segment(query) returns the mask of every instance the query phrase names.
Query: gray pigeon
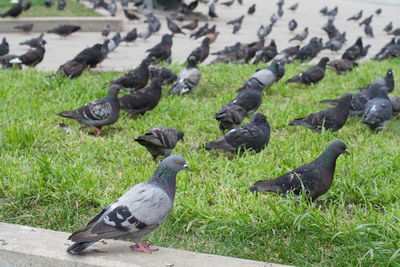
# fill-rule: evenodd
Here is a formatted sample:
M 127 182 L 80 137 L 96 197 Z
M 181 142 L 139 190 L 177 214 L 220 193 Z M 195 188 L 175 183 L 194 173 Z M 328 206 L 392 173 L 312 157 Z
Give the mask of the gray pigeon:
M 73 119 L 80 123 L 93 128 L 95 130 L 102 136 L 101 128 L 104 126 L 113 124 L 118 121 L 120 110 L 120 105 L 117 97 L 121 87 L 118 85 L 111 85 L 108 92 L 108 95 L 105 97 L 89 103 L 75 110 L 67 111 L 63 111 L 58 114 L 60 116 Z
M 390 24 L 387 24 L 383 30 L 384 31 L 388 33 L 388 34 L 392 31 L 393 27 L 392 22 L 388 23 Z
M 290 42 L 296 40 L 301 41 L 305 40 L 308 36 L 308 27 L 306 27 L 301 33 L 294 35 L 296 36 L 292 38 L 288 41 Z
M 3 56 L 8 54 L 9 52 L 9 44 L 6 39 L 7 38 L 3 37 L 2 42 L 1 44 L 0 42 L 0 56 Z
M 374 37 L 373 30 L 370 24 L 366 24 L 364 30 L 364 31 L 367 36 Z
M 385 126 L 392 115 L 393 108 L 390 100 L 388 97 L 388 87 L 379 87 L 377 95 L 373 99 L 369 100 L 365 106 L 364 115 L 364 119 L 361 123 L 367 124 L 371 130 L 377 130 L 375 129 L 381 130 Z
M 373 84 L 377 84 L 380 86 L 384 86 L 388 88 L 390 94 L 394 90 L 395 84 L 394 78 L 393 76 L 393 72 L 391 68 L 390 67 L 387 71 L 386 75 L 387 76 L 378 78 L 372 82 L 361 88 L 358 89 L 361 91 L 367 89 L 373 85 Z
M 13 28 L 21 30 L 24 32 L 30 32 L 33 28 L 34 24 L 32 23 L 26 23 L 28 24 L 17 25 Z
M 142 32 L 138 33 L 138 37 L 139 37 L 145 40 L 149 38 L 152 34 L 152 30 L 150 25 L 148 25 Z
M 133 29 L 126 34 L 121 40 L 122 41 L 124 41 L 128 43 L 134 42 L 137 38 L 137 29 L 135 28 Z
M 363 10 L 360 10 L 358 13 L 347 19 L 348 21 L 352 20 L 356 21 L 360 19 L 361 18 L 363 14 Z
M 283 73 L 279 73 L 280 71 L 279 65 L 284 65 L 284 63 L 280 61 L 274 60 L 269 67 L 262 69 L 259 70 L 248 79 L 241 87 L 238 91 L 241 91 L 250 87 L 252 83 L 256 83 L 260 85 L 263 89 L 263 90 L 269 88 L 273 83 L 278 81 L 283 75 Z
M 117 6 L 115 0 L 112 0 L 110 4 L 108 4 L 108 11 L 109 11 L 111 16 L 115 16 L 117 11 Z
M 296 119 L 289 123 L 289 126 L 303 126 L 312 130 L 320 134 L 322 127 L 333 132 L 333 131 L 337 131 L 342 128 L 347 120 L 349 113 L 350 104 L 352 99 L 352 94 L 344 94 L 339 100 L 338 106 L 327 108 L 316 113 L 311 114 L 305 117 Z
M 238 153 L 243 154 L 245 150 L 252 150 L 258 153 L 265 148 L 268 144 L 270 137 L 270 126 L 266 119 L 264 115 L 260 113 L 257 113 L 253 115 L 250 123 L 241 126 L 235 129 L 229 131 L 226 135 L 221 138 L 214 141 L 208 142 L 204 145 L 205 150 L 219 149 L 229 151 L 235 153 L 240 152 Z
M 23 45 L 27 45 L 33 47 L 38 47 L 40 43 L 43 39 L 44 33 L 41 33 L 38 37 L 32 38 L 18 44 Z
M 111 30 L 110 26 L 108 23 L 102 30 L 101 34 L 102 36 L 107 37 L 109 34 Z
M 181 140 L 183 141 L 184 133 L 185 132 L 167 127 L 154 127 L 147 132 L 143 135 L 134 140 L 145 147 L 149 151 L 153 158 L 153 162 L 157 162 L 156 160 L 157 156 L 169 156 L 171 152 L 175 147 L 178 141 Z
M 292 192 L 299 197 L 304 189 L 306 198 L 315 201 L 320 196 L 326 193 L 331 186 L 333 181 L 337 158 L 342 154 L 345 153 L 349 155 L 349 153 L 346 149 L 346 145 L 341 141 L 334 141 L 320 156 L 311 162 L 305 165 L 303 165 L 277 178 L 270 180 L 263 180 L 256 182 L 253 186 L 248 189 L 251 191 L 261 191 L 272 192 L 281 194 L 285 197 Z
M 171 94 L 185 94 L 193 91 L 197 86 L 201 78 L 202 74 L 200 70 L 198 68 L 196 62 L 197 61 L 195 56 L 190 56 L 188 60 L 188 64 L 186 68 L 185 68 L 180 72 L 178 80 L 172 87 L 169 92 Z
M 296 20 L 292 19 L 289 23 L 289 25 L 288 23 L 289 29 L 290 31 L 294 31 L 297 27 L 297 23 Z
M 105 208 L 83 228 L 72 234 L 68 239 L 74 242 L 76 242 L 67 249 L 68 254 L 78 254 L 82 251 L 101 239 L 132 239 L 135 243 L 130 247 L 136 251 L 141 251 L 146 253 L 150 253 L 157 250 L 150 248 L 150 244 L 146 244 L 140 243 L 142 237 L 156 229 L 159 225 L 163 223 L 168 216 L 173 206 L 176 187 L 176 176 L 179 171 L 184 170 L 192 171 L 186 164 L 185 159 L 179 156 L 169 156 L 160 163 L 150 180 L 146 182 L 138 184 L 133 187 L 117 200 Z

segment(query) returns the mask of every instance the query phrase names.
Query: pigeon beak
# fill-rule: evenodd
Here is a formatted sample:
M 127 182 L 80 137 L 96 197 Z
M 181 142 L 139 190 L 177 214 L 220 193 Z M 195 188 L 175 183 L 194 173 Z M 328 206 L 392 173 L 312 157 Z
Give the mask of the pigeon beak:
M 346 155 L 352 155 L 346 150 L 344 153 L 348 154 Z
M 186 164 L 184 164 L 183 167 L 183 169 L 190 171 L 194 171 Z

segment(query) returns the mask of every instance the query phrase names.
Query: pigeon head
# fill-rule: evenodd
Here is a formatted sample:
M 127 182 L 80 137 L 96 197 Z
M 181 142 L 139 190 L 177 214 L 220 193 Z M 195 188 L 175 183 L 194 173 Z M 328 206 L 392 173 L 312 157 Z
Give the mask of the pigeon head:
M 209 44 L 210 40 L 208 37 L 205 37 L 202 42 L 202 43 L 203 46 L 207 46 Z
M 345 153 L 348 155 L 350 155 L 350 153 L 345 149 L 347 148 L 345 143 L 339 140 L 332 142 L 327 149 L 328 152 L 328 150 L 332 152 L 333 152 L 338 155 Z
M 356 41 L 356 45 L 357 45 L 362 47 L 363 46 L 362 41 L 362 37 L 358 37 Z
M 264 115 L 261 113 L 257 113 L 253 115 L 251 121 L 253 123 L 266 123 L 267 121 L 265 115 Z
M 102 44 L 96 43 L 98 44 L 93 45 L 93 49 L 94 47 L 95 49 L 100 51 L 102 48 Z
M 387 72 L 386 76 L 392 78 L 393 76 L 392 68 L 391 70 L 390 67 L 387 71 Z
M 325 57 L 321 58 L 321 59 L 318 64 L 320 67 L 325 67 L 327 63 L 329 60 L 329 58 L 328 57 Z
M 188 67 L 192 68 L 195 67 L 196 67 L 196 63 L 197 61 L 196 56 L 193 55 L 189 57 L 188 60 Z
M 109 89 L 107 97 L 114 98 L 116 98 L 119 93 L 121 89 L 120 85 L 114 84 L 110 86 Z
M 272 39 L 269 46 L 275 47 L 276 49 L 276 44 L 274 40 L 275 39 Z
M 351 102 L 352 98 L 353 95 L 351 93 L 347 93 L 343 95 L 339 100 L 338 106 L 344 108 L 349 109 L 350 107 Z
M 173 42 L 172 39 L 172 35 L 168 34 L 164 34 L 162 37 L 162 42 L 163 44 L 167 44 L 167 45 L 171 46 Z
M 184 132 L 179 130 L 177 130 L 177 134 L 178 140 L 182 140 L 183 143 L 184 141 Z
M 304 30 L 304 31 L 308 33 L 308 28 L 307 26 Z
M 155 77 L 151 82 L 150 86 L 152 87 L 157 86 L 157 87 L 161 87 L 163 83 L 163 79 L 160 77 Z
M 170 156 L 169 156 L 162 161 L 157 168 L 151 180 L 160 183 L 168 184 L 172 184 L 175 185 L 177 173 L 182 170 L 187 170 L 192 171 L 188 166 L 184 158 L 180 156 L 174 155 Z

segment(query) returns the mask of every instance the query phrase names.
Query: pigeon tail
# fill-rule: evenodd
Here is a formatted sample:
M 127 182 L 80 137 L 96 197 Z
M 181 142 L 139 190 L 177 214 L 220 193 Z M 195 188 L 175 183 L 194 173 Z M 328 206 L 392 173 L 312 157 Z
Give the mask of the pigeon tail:
M 320 103 L 330 104 L 333 105 L 337 105 L 339 103 L 339 99 L 323 99 L 325 100 L 321 100 Z
M 78 115 L 76 111 L 63 111 L 57 114 L 57 115 L 68 118 L 73 118 L 73 119 L 81 117 L 79 115 L 79 113 Z
M 289 83 L 301 83 L 302 81 L 301 77 L 300 76 L 296 76 L 294 77 L 289 79 L 285 82 L 286 84 Z
M 272 192 L 277 192 L 281 191 L 281 188 L 272 180 L 260 180 L 262 181 L 258 181 L 251 187 L 248 189 L 252 192 L 257 192 L 261 191 Z
M 303 126 L 307 127 L 307 126 L 304 121 L 304 118 L 299 118 L 297 119 L 296 119 L 288 123 L 289 126 Z
M 236 148 L 235 148 L 227 143 L 227 142 L 224 138 L 220 138 L 220 139 L 214 141 L 208 142 L 205 144 L 204 149 L 207 150 L 219 149 L 232 151 L 236 151 Z
M 67 253 L 75 255 L 80 254 L 80 252 L 81 252 L 96 242 L 98 241 L 91 241 L 87 242 L 83 242 L 75 243 L 69 247 L 68 246 Z

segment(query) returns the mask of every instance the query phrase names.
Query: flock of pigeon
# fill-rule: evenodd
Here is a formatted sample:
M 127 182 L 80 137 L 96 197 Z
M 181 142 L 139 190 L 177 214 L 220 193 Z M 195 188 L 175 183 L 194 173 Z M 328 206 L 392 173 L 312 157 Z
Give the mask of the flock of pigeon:
M 169 93 L 173 95 L 193 94 L 203 75 L 197 66 L 210 55 L 210 46 L 218 36 L 215 25 L 210 28 L 208 23 L 200 26 L 197 20 L 180 27 L 167 17 L 167 26 L 171 33 L 163 35 L 159 44 L 147 50 L 148 54 L 138 67 L 107 83 L 109 88 L 107 96 L 86 104 L 78 109 L 59 112 L 60 116 L 73 119 L 82 124 L 91 127 L 101 135 L 101 128 L 118 121 L 121 108 L 129 113 L 130 118 L 154 109 L 161 99 L 163 85 L 171 85 Z M 315 58 L 322 49 L 340 50 L 346 40 L 346 34 L 335 27 L 334 19 L 338 12 L 338 7 L 331 10 L 324 8 L 319 11 L 329 19 L 323 28 L 330 40 L 323 45 L 322 38 L 314 37 L 305 46 L 296 45 L 278 52 L 274 40 L 264 47 L 264 41 L 283 12 L 284 0 L 279 0 L 277 15 L 271 16 L 271 23 L 267 26 L 261 26 L 257 33 L 259 41 L 247 44 L 237 43 L 215 53 L 216 57 L 212 63 L 248 63 L 254 58 L 254 62 L 271 62 L 268 67 L 258 70 L 238 89 L 236 97 L 222 106 L 215 116 L 221 132 L 221 138 L 200 145 L 198 149 L 219 149 L 241 154 L 247 150 L 257 153 L 266 148 L 269 142 L 271 129 L 265 115 L 256 112 L 262 103 L 263 92 L 285 76 L 285 65 L 297 60 L 303 62 Z M 184 138 L 184 132 L 167 127 L 155 127 L 135 140 L 149 151 L 156 163 L 159 156 L 166 156 L 149 181 L 136 185 L 120 198 L 105 208 L 84 228 L 72 234 L 69 239 L 75 243 L 66 250 L 72 254 L 77 254 L 102 238 L 130 238 L 134 240 L 133 249 L 149 253 L 155 250 L 140 242 L 142 237 L 156 228 L 166 219 L 173 206 L 177 173 L 185 169 L 190 170 L 182 156 L 169 156 L 177 143 Z M 387 122 L 400 111 L 400 98 L 387 96 L 395 87 L 392 69 L 388 69 L 386 75 L 367 84 L 356 93 L 349 92 L 336 99 L 325 99 L 320 101 L 334 106 L 301 118 L 296 118 L 288 125 L 306 127 L 318 133 L 325 131 L 338 131 L 343 127 L 349 116 L 363 116 L 362 122 L 375 131 L 382 130 Z M 275 179 L 259 181 L 250 187 L 250 191 L 265 191 L 279 193 L 285 196 L 290 193 L 300 196 L 305 189 L 307 199 L 314 201 L 329 190 L 333 180 L 337 157 L 344 153 L 348 154 L 345 142 L 334 140 L 318 158 Z M 83 50 L 72 59 L 61 65 L 56 73 L 49 78 L 60 76 L 76 79 L 86 70 L 94 68 L 123 42 L 132 42 L 139 37 L 145 39 L 161 28 L 161 21 L 146 8 L 143 12 L 148 24 L 146 31 L 138 34 L 135 28 L 122 38 L 119 31 L 111 38 Z M 332 61 L 327 57 L 321 58 L 318 64 L 305 69 L 297 75 L 286 80 L 286 83 L 316 84 L 324 78 L 326 67 L 332 68 L 339 74 L 345 74 L 358 66 L 357 61 L 367 54 L 369 46 L 364 46 L 360 36 L 356 42 L 343 53 L 341 59 Z M 203 38 L 201 45 L 188 55 L 186 67 L 177 75 L 168 68 L 156 65 L 162 61 L 170 62 L 174 34 L 185 34 L 182 29 L 192 30 L 190 37 Z M 8 44 L 4 38 L 0 47 L 0 62 L 5 69 L 23 65 L 34 66 L 44 58 L 46 40 L 42 34 L 21 44 L 33 47 L 22 56 L 8 55 Z M 400 57 L 400 38 L 394 37 L 373 59 L 378 60 Z M 197 0 L 187 5 L 182 2 L 176 20 L 182 20 L 202 2 Z M 47 32 L 67 36 L 77 30 L 80 26 L 62 25 Z M 108 4 L 101 0 L 93 0 L 94 7 L 104 7 L 113 15 L 116 11 L 115 0 Z M 227 22 L 233 26 L 233 35 L 240 30 L 245 15 Z M 361 22 L 367 35 L 374 36 L 370 25 L 373 15 Z M 209 5 L 208 15 L 211 20 L 217 18 L 216 8 L 217 0 Z M 289 41 L 304 41 L 308 35 L 308 27 Z M 398 37 L 400 28 L 393 30 L 391 24 L 384 30 Z M 288 26 L 291 31 L 296 30 L 297 22 L 291 19 Z M 247 10 L 247 15 L 253 15 L 257 7 L 253 5 Z M 361 11 L 348 20 L 358 20 L 363 16 Z M 251 122 L 241 125 L 245 116 L 252 116 Z M 107 26 L 101 34 L 106 37 L 110 34 L 110 30 Z M 235 4 L 235 0 L 219 3 L 226 6 Z M 287 8 L 295 13 L 299 3 Z M 130 92 L 118 98 L 123 88 Z M 126 16 L 135 19 L 134 14 L 125 11 Z M 377 10 L 376 15 L 380 14 L 383 10 Z M 129 3 L 121 1 L 123 6 Z M 21 0 L 18 5 L 26 3 Z M 136 6 L 143 4 L 137 1 Z M 10 11 L 4 14 L 14 14 Z

